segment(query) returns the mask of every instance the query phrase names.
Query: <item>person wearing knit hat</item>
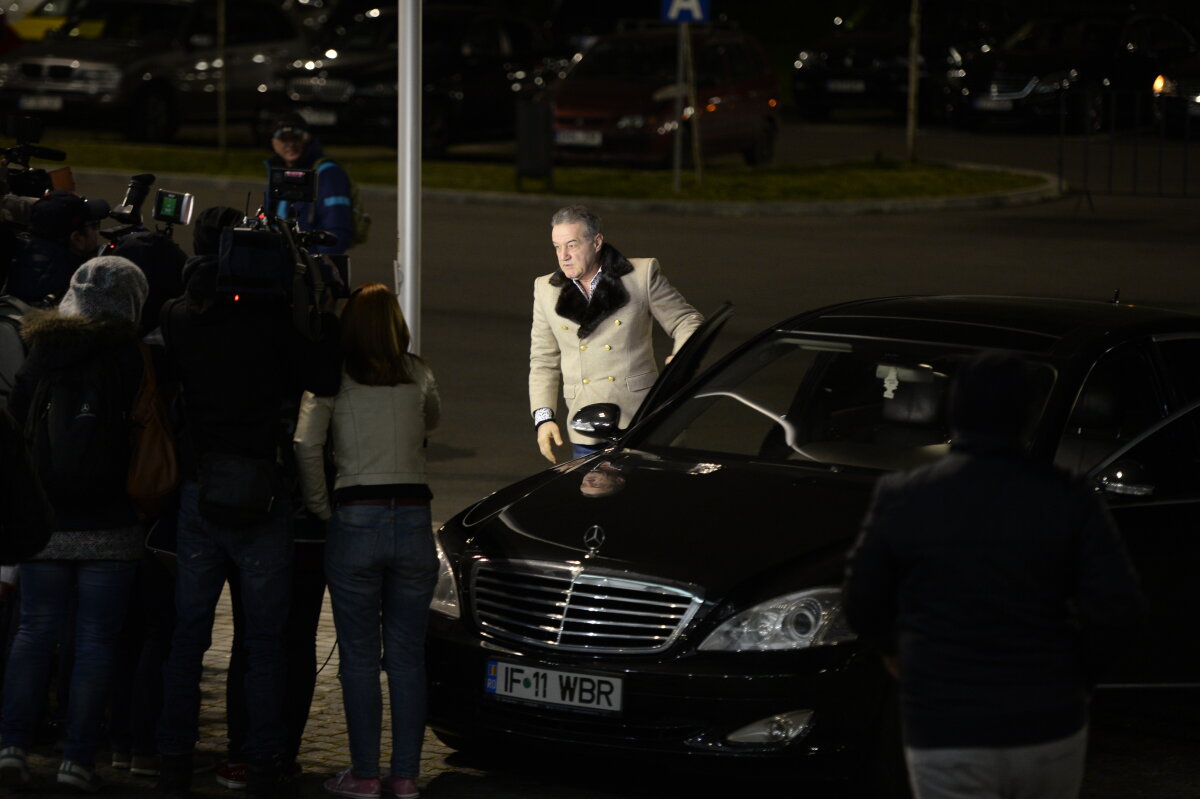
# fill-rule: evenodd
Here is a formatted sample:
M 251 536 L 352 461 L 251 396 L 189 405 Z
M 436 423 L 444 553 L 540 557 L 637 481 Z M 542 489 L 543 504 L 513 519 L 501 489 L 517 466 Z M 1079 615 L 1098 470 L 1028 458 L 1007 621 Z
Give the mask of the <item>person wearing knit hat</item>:
M 30 348 L 17 374 L 7 409 L 31 441 L 30 453 L 54 512 L 50 536 L 43 549 L 20 564 L 23 608 L 37 608 L 37 613 L 22 614 L 4 675 L 0 721 L 0 774 L 25 785 L 32 781 L 26 751 L 35 744 L 46 703 L 45 670 L 62 629 L 73 629 L 75 645 L 66 710 L 68 734 L 55 781 L 86 793 L 99 790 L 96 762 L 108 693 L 113 683 L 114 653 L 133 592 L 146 533 L 127 489 L 135 400 L 145 372 L 136 328 L 149 287 L 145 276 L 131 260 L 116 256 L 93 257 L 74 269 L 59 307 L 30 310 L 22 319 L 21 334 Z
M 98 319 L 102 317 L 115 317 L 135 323 L 139 322 L 142 308 L 149 291 L 147 279 L 139 267 L 127 258 L 116 256 L 97 256 L 87 261 L 73 274 L 67 291 L 58 308 L 60 315 Z

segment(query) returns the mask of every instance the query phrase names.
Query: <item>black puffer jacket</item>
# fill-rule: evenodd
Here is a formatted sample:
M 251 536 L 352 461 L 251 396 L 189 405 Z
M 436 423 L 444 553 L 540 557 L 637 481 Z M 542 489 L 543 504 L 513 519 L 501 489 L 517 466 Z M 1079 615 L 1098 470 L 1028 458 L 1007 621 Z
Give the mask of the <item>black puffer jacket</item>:
M 281 409 L 295 404 L 304 390 L 328 396 L 338 391 L 341 368 L 338 318 L 332 314 L 322 315 L 322 338 L 312 343 L 295 330 L 290 314 L 284 303 L 247 297 L 235 302 L 231 296 L 216 294 L 217 256 L 204 255 L 190 258 L 184 270 L 185 295 L 163 305 L 161 320 L 169 364 L 183 389 L 185 425 L 180 437 L 184 477 L 195 479 L 197 458 L 205 452 L 233 453 L 261 459 L 275 459 L 281 439 Z
M 29 419 L 39 411 L 32 405 L 39 381 L 56 373 L 76 374 L 95 367 L 114 378 L 120 408 L 127 409 L 121 422 L 125 429 L 118 438 L 128 436 L 134 401 L 142 376 L 142 359 L 137 344 L 135 324 L 129 321 L 109 318 L 96 320 L 60 316 L 57 310 L 33 310 L 23 320 L 22 335 L 30 344 L 29 355 L 18 372 L 8 409 L 20 427 L 26 429 Z M 126 464 L 114 477 L 113 488 L 101 502 L 90 501 L 77 505 L 64 501 L 54 500 L 54 530 L 107 530 L 134 526 L 137 521 L 132 503 L 123 489 L 128 460 L 127 447 L 116 459 Z M 56 491 L 62 493 L 65 487 L 46 485 L 53 500 Z
M 1053 740 L 1076 732 L 1086 720 L 1087 695 L 1097 675 L 1112 656 L 1112 640 L 1126 640 L 1139 619 L 1142 604 L 1133 570 L 1108 510 L 1088 487 L 1046 463 L 1034 462 L 1002 444 L 963 444 L 935 464 L 881 478 L 850 561 L 845 588 L 845 608 L 850 622 L 866 643 L 899 659 L 906 744 L 920 748 L 1020 746 Z

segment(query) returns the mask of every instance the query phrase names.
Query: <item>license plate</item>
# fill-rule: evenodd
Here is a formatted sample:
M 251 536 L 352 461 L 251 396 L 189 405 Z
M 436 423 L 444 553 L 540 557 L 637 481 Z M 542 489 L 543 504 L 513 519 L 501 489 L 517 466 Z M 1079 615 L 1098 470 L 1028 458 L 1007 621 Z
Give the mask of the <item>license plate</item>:
M 300 114 L 308 124 L 323 127 L 337 125 L 337 112 L 332 110 L 305 108 L 300 110 Z
M 979 110 L 990 111 L 1010 111 L 1013 107 L 1012 100 L 988 98 L 983 97 L 974 99 L 974 107 Z
M 865 81 L 861 80 L 847 79 L 833 79 L 828 81 L 826 86 L 828 91 L 836 93 L 864 93 L 866 89 Z
M 600 131 L 574 130 L 556 130 L 555 139 L 556 143 L 562 145 L 599 147 L 602 143 L 602 135 Z
M 62 97 L 54 95 L 24 95 L 19 98 L 18 105 L 21 110 L 34 111 L 62 111 L 63 103 Z
M 534 704 L 584 709 L 593 711 L 620 712 L 622 708 L 622 680 L 618 678 L 518 665 L 500 661 L 488 661 L 485 688 L 487 693 Z

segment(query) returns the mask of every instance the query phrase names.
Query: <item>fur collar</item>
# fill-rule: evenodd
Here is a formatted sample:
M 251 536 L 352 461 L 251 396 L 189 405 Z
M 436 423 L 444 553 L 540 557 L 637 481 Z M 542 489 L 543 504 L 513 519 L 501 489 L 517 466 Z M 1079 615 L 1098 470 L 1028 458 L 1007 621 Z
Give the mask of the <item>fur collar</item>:
M 572 281 L 559 270 L 550 277 L 551 285 L 561 287 L 555 310 L 561 316 L 579 324 L 578 337 L 582 340 L 596 330 L 600 322 L 628 303 L 630 296 L 622 281 L 622 277 L 634 271 L 631 263 L 612 246 L 606 243 L 601 248 L 600 258 L 601 272 L 596 287 L 589 301 Z
M 137 325 L 127 320 L 116 318 L 102 318 L 94 320 L 76 316 L 62 316 L 57 309 L 32 309 L 22 319 L 20 335 L 30 344 L 44 342 L 57 348 L 76 350 L 91 350 L 117 342 L 136 340 Z

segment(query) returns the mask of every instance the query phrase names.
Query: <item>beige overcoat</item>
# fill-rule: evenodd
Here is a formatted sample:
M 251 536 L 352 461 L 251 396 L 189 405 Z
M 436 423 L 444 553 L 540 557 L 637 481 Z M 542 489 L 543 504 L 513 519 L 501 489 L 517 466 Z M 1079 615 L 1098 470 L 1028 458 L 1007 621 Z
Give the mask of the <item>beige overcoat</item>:
M 593 403 L 612 402 L 621 407 L 621 427 L 626 426 L 659 373 L 652 347 L 652 318 L 672 338 L 674 355 L 704 319 L 662 275 L 657 259 L 630 258 L 633 271 L 620 278 L 629 296 L 628 302 L 608 313 L 587 336 L 579 338 L 580 324 L 560 315 L 556 310 L 561 291 L 580 291 L 571 281 L 559 288 L 550 283 L 551 274 L 535 279 L 531 337 L 529 385 L 530 413 L 545 407 L 557 410 L 560 384 L 568 410 L 566 419 L 559 419 L 560 428 L 565 428 L 573 443 L 596 444 L 598 440 L 570 430 L 570 418 L 580 408 Z

